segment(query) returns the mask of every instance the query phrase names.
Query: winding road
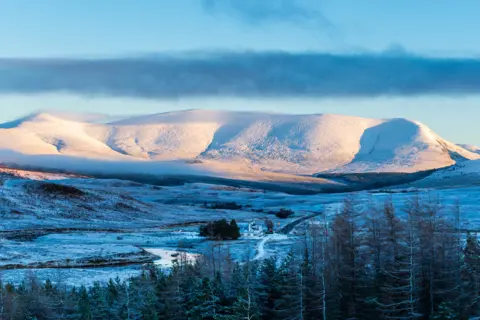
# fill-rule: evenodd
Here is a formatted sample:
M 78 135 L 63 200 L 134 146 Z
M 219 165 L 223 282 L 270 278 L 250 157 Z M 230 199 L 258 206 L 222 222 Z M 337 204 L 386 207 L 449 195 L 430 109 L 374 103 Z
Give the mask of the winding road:
M 304 216 L 291 222 L 287 224 L 283 227 L 275 234 L 270 234 L 263 237 L 261 241 L 257 244 L 256 255 L 253 260 L 255 261 L 263 259 L 265 256 L 265 244 L 269 241 L 276 237 L 278 234 L 282 234 L 287 235 L 291 233 L 295 227 L 303 222 L 307 221 L 316 217 L 322 214 L 324 212 L 316 212 L 310 215 Z

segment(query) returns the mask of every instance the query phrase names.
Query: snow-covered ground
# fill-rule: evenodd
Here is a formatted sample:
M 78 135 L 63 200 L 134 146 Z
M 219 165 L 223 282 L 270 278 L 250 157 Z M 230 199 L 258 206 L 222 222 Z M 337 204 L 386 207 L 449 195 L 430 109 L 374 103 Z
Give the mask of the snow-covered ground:
M 171 268 L 175 261 L 183 260 L 188 263 L 194 263 L 200 256 L 200 254 L 189 253 L 176 250 L 170 250 L 159 248 L 147 248 L 146 250 L 159 258 L 155 262 L 156 265 L 162 268 Z
M 270 235 L 248 232 L 248 225 L 255 220 L 257 225 L 262 226 L 265 218 L 271 219 L 277 230 L 303 217 L 312 216 L 311 220 L 323 221 L 323 215 L 313 217 L 314 213 L 323 212 L 329 219 L 337 213 L 346 194 L 294 195 L 251 188 L 194 183 L 175 186 L 162 187 L 121 180 L 97 179 L 59 174 L 1 169 L 0 180 L 0 276 L 7 280 L 19 281 L 33 271 L 39 278 L 74 284 L 83 284 L 97 280 L 106 280 L 117 275 L 122 278 L 139 273 L 144 262 L 151 261 L 163 266 L 169 266 L 175 258 L 177 251 L 185 252 L 191 259 L 209 251 L 213 243 L 198 236 L 199 224 L 222 218 L 235 219 L 241 228 L 242 236 L 241 240 L 215 243 L 229 250 L 233 259 L 262 259 L 274 254 L 282 255 L 302 240 L 301 231 L 308 222 L 301 223 L 292 233 Z M 399 215 L 404 214 L 403 209 L 410 197 L 416 194 L 427 199 L 437 197 L 442 203 L 442 214 L 451 215 L 457 199 L 461 205 L 463 228 L 475 230 L 480 229 L 480 187 L 474 186 L 459 188 L 397 188 L 381 191 L 359 192 L 353 193 L 359 213 L 363 212 L 372 201 L 382 203 L 387 197 L 391 197 Z M 287 219 L 278 219 L 268 211 L 286 208 L 294 211 L 295 215 Z M 233 202 L 242 207 L 238 210 L 210 209 L 210 205 Z M 41 188 L 51 182 L 74 188 L 70 189 Z M 109 262 L 115 263 L 116 267 L 109 266 Z
M 438 170 L 429 176 L 423 179 L 414 182 L 408 185 L 417 188 L 466 188 L 480 185 L 480 160 L 473 160 L 456 164 L 456 165 Z

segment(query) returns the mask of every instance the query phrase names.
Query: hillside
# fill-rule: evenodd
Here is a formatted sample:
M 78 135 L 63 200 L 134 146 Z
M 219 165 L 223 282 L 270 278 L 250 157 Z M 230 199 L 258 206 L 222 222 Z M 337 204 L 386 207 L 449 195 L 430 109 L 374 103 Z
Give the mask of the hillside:
M 477 145 L 464 144 L 460 144 L 457 146 L 461 146 L 460 147 L 474 153 L 480 154 L 480 147 L 476 146 Z
M 440 169 L 429 176 L 423 179 L 411 183 L 412 187 L 427 188 L 459 188 L 476 186 L 480 185 L 480 160 L 475 160 L 456 164 L 452 166 Z
M 265 173 L 312 175 L 321 172 L 337 173 L 352 172 L 412 172 L 449 166 L 467 159 L 479 159 L 480 155 L 444 140 L 423 124 L 405 119 L 373 119 L 339 115 L 296 115 L 200 110 L 189 110 L 128 118 L 119 121 L 100 123 L 91 117 L 43 113 L 29 116 L 0 126 L 0 149 L 16 154 L 34 156 L 65 156 L 93 161 L 114 161 L 118 163 L 133 163 L 140 165 L 150 162 L 157 164 L 164 162 L 172 163 L 196 160 L 199 170 L 209 172 L 250 175 Z

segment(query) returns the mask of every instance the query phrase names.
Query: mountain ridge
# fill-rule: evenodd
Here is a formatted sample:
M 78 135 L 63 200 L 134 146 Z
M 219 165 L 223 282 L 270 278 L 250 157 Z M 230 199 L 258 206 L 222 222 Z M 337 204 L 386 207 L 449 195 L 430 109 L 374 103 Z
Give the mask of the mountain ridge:
M 81 117 L 79 121 L 70 116 L 66 118 L 60 115 L 43 112 L 0 125 L 0 149 L 31 155 L 65 155 L 83 158 L 116 161 L 178 161 L 194 160 L 217 163 L 220 168 L 229 164 L 242 170 L 265 171 L 293 174 L 311 175 L 321 172 L 413 172 L 450 166 L 460 161 L 480 159 L 480 155 L 452 143 L 442 138 L 422 123 L 402 118 L 378 119 L 331 114 L 296 115 L 277 113 L 243 112 L 192 109 L 125 118 L 105 123 L 84 120 L 89 117 Z

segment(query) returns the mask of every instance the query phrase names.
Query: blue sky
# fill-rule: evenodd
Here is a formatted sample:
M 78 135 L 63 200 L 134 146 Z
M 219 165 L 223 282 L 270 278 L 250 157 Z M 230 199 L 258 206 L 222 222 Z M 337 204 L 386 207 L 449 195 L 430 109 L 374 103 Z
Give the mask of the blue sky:
M 16 57 L 110 55 L 203 49 L 262 50 L 314 50 L 325 51 L 368 50 L 379 51 L 400 46 L 412 52 L 443 55 L 480 55 L 480 43 L 474 31 L 480 29 L 478 14 L 480 10 L 480 2 L 475 0 L 423 0 L 386 1 L 382 0 L 228 0 L 177 0 L 173 1 L 153 0 L 132 1 L 128 0 L 3 0 L 0 4 L 0 57 Z
M 0 57 L 17 59 L 13 65 L 9 60 L 0 60 L 0 121 L 8 120 L 39 109 L 53 109 L 131 114 L 193 108 L 252 109 L 282 112 L 311 113 L 333 112 L 375 117 L 408 117 L 424 122 L 445 137 L 456 142 L 480 143 L 480 135 L 475 127 L 475 119 L 480 116 L 480 99 L 477 95 L 480 47 L 475 30 L 480 30 L 480 1 L 412 0 L 393 1 L 377 0 L 177 0 L 173 1 L 153 0 L 132 1 L 128 0 L 1 0 L 0 5 Z M 131 86 L 130 82 L 118 80 L 115 72 L 121 72 L 125 77 L 125 58 L 142 61 L 151 57 L 183 54 L 182 58 L 188 60 L 208 53 L 225 51 L 241 53 L 234 69 L 218 69 L 227 63 L 210 58 L 207 65 L 214 65 L 216 74 L 242 75 L 242 67 L 248 65 L 262 73 L 261 56 L 244 52 L 287 52 L 293 55 L 277 59 L 289 59 L 289 66 L 278 72 L 274 63 L 268 66 L 271 79 L 252 75 L 254 86 L 261 86 L 257 93 L 246 89 L 246 84 L 232 91 L 230 87 L 217 92 L 207 88 L 201 95 L 193 94 L 195 82 L 187 84 L 173 96 L 165 95 L 166 88 L 159 94 L 147 85 L 157 88 L 159 75 L 132 73 L 131 79 L 141 76 L 148 89 Z M 362 57 L 351 64 L 364 66 L 355 73 L 351 69 L 342 70 L 347 81 L 332 75 L 337 67 L 343 67 L 342 61 L 329 66 L 332 74 L 321 84 L 311 81 L 323 75 L 322 67 L 310 73 L 296 66 L 304 62 L 303 54 L 311 52 L 336 55 L 354 54 Z M 105 74 L 113 70 L 110 65 L 84 68 L 75 64 L 66 71 L 57 67 L 60 58 L 79 59 L 118 59 L 122 67 L 113 71 L 93 88 L 78 87 L 80 82 L 95 79 L 95 69 Z M 40 58 L 51 58 L 48 68 L 33 66 L 28 62 Z M 206 70 L 198 82 L 202 82 L 213 70 L 198 64 L 194 68 Z M 315 64 L 327 64 L 325 56 L 315 56 Z M 274 79 L 277 87 L 265 89 L 265 81 Z M 333 76 L 335 85 L 332 89 L 327 85 Z M 166 71 L 155 64 L 162 74 Z M 248 81 L 249 73 L 241 78 Z M 419 62 L 417 56 L 427 57 Z M 447 64 L 437 58 L 447 59 Z

